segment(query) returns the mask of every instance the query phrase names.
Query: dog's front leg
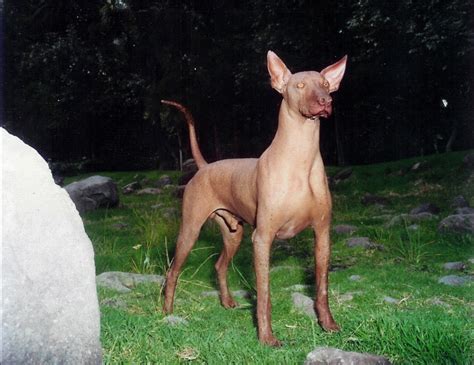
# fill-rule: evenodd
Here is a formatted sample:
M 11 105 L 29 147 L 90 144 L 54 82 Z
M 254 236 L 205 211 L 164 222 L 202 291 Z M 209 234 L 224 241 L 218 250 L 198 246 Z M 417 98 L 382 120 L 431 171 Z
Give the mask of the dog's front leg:
M 257 310 L 256 312 L 258 328 L 258 335 L 260 342 L 267 345 L 274 346 L 281 346 L 282 344 L 278 339 L 274 337 L 271 324 L 271 305 L 269 279 L 269 268 L 270 252 L 271 246 L 274 236 L 274 234 L 257 229 L 253 233 L 252 237 L 254 252 L 254 263 L 256 276 L 257 296 Z
M 319 323 L 322 328 L 327 331 L 338 331 L 339 327 L 334 320 L 329 307 L 328 298 L 328 279 L 330 259 L 330 213 L 317 220 L 314 225 L 315 235 L 314 255 L 315 257 L 315 277 L 316 291 L 314 304 Z

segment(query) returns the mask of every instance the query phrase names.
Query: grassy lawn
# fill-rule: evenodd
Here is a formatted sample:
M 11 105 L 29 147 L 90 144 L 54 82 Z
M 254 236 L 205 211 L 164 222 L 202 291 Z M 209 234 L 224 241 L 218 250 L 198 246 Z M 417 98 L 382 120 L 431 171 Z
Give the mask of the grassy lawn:
M 354 166 L 352 176 L 332 188 L 334 205 L 333 224 L 349 224 L 357 226 L 359 230 L 352 236 L 365 236 L 385 246 L 385 250 L 369 250 L 349 248 L 344 244 L 349 235 L 333 235 L 332 263 L 335 269 L 330 276 L 330 301 L 333 313 L 342 330 L 338 333 L 326 333 L 310 318 L 293 308 L 290 285 L 306 284 L 303 294 L 313 296 L 312 232 L 306 231 L 287 243 L 277 242 L 272 249 L 272 267 L 280 267 L 271 273 L 274 333 L 286 345 L 277 349 L 261 346 L 257 339 L 255 323 L 255 299 L 237 298 L 241 306 L 232 310 L 222 309 L 216 297 L 202 297 L 201 292 L 217 289 L 213 266 L 220 252 L 221 240 L 218 227 L 207 222 L 183 270 L 176 293 L 175 314 L 187 320 L 187 325 L 170 326 L 163 321 L 161 287 L 143 284 L 127 295 L 99 289 L 100 299 L 119 298 L 127 304 L 122 309 L 101 305 L 102 319 L 102 342 L 105 362 L 113 364 L 165 364 L 187 362 L 214 364 L 301 364 L 308 353 L 318 346 L 330 346 L 349 351 L 367 352 L 387 356 L 394 364 L 471 364 L 473 360 L 473 337 L 472 314 L 474 294 L 472 282 L 456 288 L 437 283 L 440 277 L 448 274 L 472 275 L 474 266 L 467 261 L 474 256 L 473 236 L 437 233 L 438 222 L 454 210 L 450 206 L 453 197 L 462 194 L 474 205 L 474 179 L 461 164 L 466 151 L 368 166 Z M 179 200 L 165 190 L 161 195 L 122 195 L 120 208 L 91 212 L 84 216 L 85 227 L 95 247 L 97 272 L 118 271 L 164 274 L 172 257 L 179 224 Z M 229 282 L 232 290 L 244 289 L 254 294 L 255 284 L 252 264 L 251 229 L 247 227 L 244 241 L 229 270 Z M 389 228 L 385 225 L 389 216 L 406 213 L 424 201 L 434 203 L 442 209 L 436 220 L 418 222 L 415 231 L 404 224 Z M 101 172 L 97 174 L 112 177 L 120 187 L 139 178 L 147 177 L 151 183 L 166 173 L 176 180 L 179 174 L 175 172 L 144 171 L 140 172 Z M 387 207 L 363 206 L 359 199 L 368 192 L 386 197 L 392 202 Z M 463 261 L 469 265 L 464 272 L 448 272 L 441 265 L 451 261 Z M 409 171 L 410 167 L 421 160 L 426 162 L 418 171 Z M 388 303 L 383 299 L 388 296 L 395 298 L 397 303 Z M 339 169 L 329 167 L 328 171 L 331 176 Z M 348 278 L 358 274 L 361 280 L 353 281 Z M 66 181 L 78 180 L 77 176 Z

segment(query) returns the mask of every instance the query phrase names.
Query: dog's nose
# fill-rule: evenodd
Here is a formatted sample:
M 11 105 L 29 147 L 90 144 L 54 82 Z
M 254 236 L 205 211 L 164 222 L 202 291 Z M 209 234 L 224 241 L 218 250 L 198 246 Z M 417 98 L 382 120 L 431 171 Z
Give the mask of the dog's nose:
M 318 99 L 318 101 L 321 106 L 325 106 L 330 104 L 332 102 L 332 98 L 329 96 L 320 96 Z

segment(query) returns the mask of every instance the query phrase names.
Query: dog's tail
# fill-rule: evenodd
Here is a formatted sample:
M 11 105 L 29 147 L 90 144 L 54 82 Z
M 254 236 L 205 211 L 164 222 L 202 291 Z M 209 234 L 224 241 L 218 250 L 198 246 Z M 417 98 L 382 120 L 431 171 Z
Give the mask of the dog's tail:
M 198 144 L 197 139 L 194 123 L 194 119 L 191 113 L 187 108 L 180 104 L 174 101 L 166 100 L 161 100 L 161 103 L 173 106 L 179 110 L 184 116 L 187 122 L 189 130 L 189 135 L 192 155 L 195 161 L 198 168 L 199 169 L 204 166 L 208 164 L 204 158 L 201 152 Z

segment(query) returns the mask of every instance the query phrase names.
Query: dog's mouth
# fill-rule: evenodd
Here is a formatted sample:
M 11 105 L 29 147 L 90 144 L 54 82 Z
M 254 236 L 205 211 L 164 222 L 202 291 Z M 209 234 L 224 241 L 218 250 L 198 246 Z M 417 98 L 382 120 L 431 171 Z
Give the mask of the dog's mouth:
M 327 118 L 331 115 L 331 111 L 326 109 L 321 109 L 321 110 L 315 113 L 308 113 L 303 112 L 301 113 L 305 118 L 313 120 L 316 120 L 322 117 L 323 118 Z

